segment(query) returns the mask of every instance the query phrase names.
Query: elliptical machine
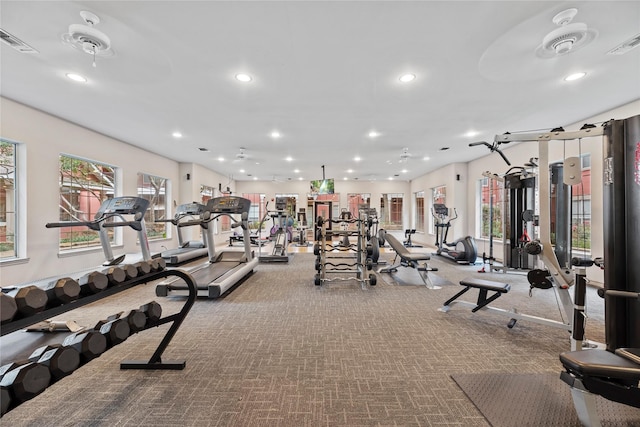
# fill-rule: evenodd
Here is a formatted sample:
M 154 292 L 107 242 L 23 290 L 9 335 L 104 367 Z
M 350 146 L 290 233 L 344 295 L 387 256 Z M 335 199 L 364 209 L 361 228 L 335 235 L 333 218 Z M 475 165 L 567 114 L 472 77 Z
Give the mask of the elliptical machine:
M 434 204 L 432 210 L 432 215 L 435 219 L 436 239 L 436 244 L 437 249 L 436 254 L 450 259 L 461 264 L 475 264 L 477 257 L 477 249 L 474 238 L 469 236 L 459 239 L 451 243 L 447 243 L 446 239 L 452 221 L 458 217 L 457 212 L 453 207 L 454 216 L 450 217 L 450 209 L 443 204 Z

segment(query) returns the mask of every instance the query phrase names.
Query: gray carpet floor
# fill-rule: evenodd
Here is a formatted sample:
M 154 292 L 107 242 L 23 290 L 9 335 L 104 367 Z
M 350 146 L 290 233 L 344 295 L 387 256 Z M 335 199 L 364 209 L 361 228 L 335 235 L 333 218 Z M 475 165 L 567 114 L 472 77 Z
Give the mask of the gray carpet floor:
M 429 274 L 441 290 L 424 288 L 416 270 L 401 268 L 396 275 L 378 274 L 378 285 L 364 289 L 355 281 L 333 282 L 314 287 L 314 259 L 313 255 L 297 253 L 288 264 L 260 264 L 252 276 L 226 296 L 217 300 L 199 299 L 163 356 L 167 359 L 186 359 L 186 368 L 181 371 L 120 371 L 119 362 L 126 359 L 149 359 L 168 327 L 164 326 L 139 333 L 52 386 L 43 393 L 9 412 L 0 421 L 3 426 L 456 426 L 486 426 L 491 425 L 450 376 L 483 373 L 560 375 L 559 353 L 570 348 L 568 332 L 520 320 L 512 330 L 506 327 L 507 318 L 456 306 L 447 314 L 436 310 L 459 289 L 458 281 L 466 276 L 511 283 L 513 290 L 496 301 L 496 306 L 561 320 L 552 291 L 536 290 L 530 298 L 525 276 L 514 274 L 478 273 L 479 266 L 458 266 L 436 257 L 429 263 L 440 271 Z M 182 307 L 182 298 L 156 298 L 153 284 L 144 284 L 58 318 L 89 325 L 106 316 L 157 299 L 166 315 Z M 603 342 L 602 300 L 589 291 L 587 335 L 592 340 Z

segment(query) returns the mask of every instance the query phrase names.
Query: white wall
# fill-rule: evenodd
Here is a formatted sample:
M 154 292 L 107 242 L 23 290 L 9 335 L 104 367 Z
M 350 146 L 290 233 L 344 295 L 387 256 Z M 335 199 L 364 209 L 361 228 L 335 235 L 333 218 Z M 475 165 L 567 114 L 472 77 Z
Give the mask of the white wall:
M 100 249 L 79 251 L 71 255 L 59 255 L 58 246 L 59 229 L 45 229 L 45 223 L 59 221 L 58 209 L 59 197 L 59 155 L 63 153 L 119 167 L 119 195 L 137 195 L 137 176 L 139 172 L 165 177 L 175 184 L 179 183 L 179 166 L 177 162 L 143 150 L 7 99 L 0 98 L 2 120 L 1 137 L 22 143 L 26 157 L 26 200 L 26 259 L 2 263 L 1 285 L 5 286 L 94 267 L 102 263 L 105 257 Z M 127 229 L 123 231 L 123 246 L 114 249 L 114 254 L 140 252 L 135 231 Z M 162 245 L 169 247 L 176 246 L 175 232 L 173 238 L 150 243 L 152 253 L 160 251 Z M 178 185 L 173 185 L 173 198 L 178 197 L 180 190 Z

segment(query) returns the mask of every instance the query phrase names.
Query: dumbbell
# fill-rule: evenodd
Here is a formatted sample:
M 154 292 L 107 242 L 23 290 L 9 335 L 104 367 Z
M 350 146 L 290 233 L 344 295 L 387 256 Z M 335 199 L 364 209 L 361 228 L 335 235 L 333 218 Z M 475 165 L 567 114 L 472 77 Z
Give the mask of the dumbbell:
M 138 271 L 138 275 L 141 276 L 149 274 L 152 270 L 152 267 L 150 261 L 143 261 L 133 264 L 133 265 Z
M 53 344 L 40 347 L 33 351 L 29 358 L 30 361 L 39 363 L 48 367 L 52 377 L 52 381 L 56 381 L 74 372 L 79 367 L 80 361 L 80 354 L 74 347 L 66 347 L 61 344 Z
M 4 386 L 0 386 L 0 416 L 1 416 L 8 412 L 12 402 L 11 395 L 9 388 Z
M 6 295 L 13 298 L 16 304 L 18 313 L 25 317 L 33 315 L 44 310 L 48 300 L 46 292 L 42 289 L 33 285 L 13 289 L 6 293 Z
M 77 350 L 80 355 L 80 363 L 82 364 L 86 363 L 99 356 L 107 350 L 107 341 L 106 337 L 97 331 L 86 331 L 82 332 L 78 332 L 67 336 L 63 342 L 63 346 L 71 347 Z
M 163 258 L 159 257 L 158 258 L 154 258 L 150 260 L 151 266 L 152 271 L 157 272 L 159 271 L 163 271 L 166 267 L 166 262 Z
M 5 391 L 1 394 L 8 394 L 12 402 L 20 402 L 28 400 L 40 393 L 49 386 L 51 379 L 51 374 L 47 366 L 27 360 L 16 362 L 5 365 L 0 368 L 0 375 L 2 375 L 0 382 L 0 387 Z M 4 402 L 1 407 L 4 411 Z
M 162 311 L 161 305 L 154 301 L 148 303 L 140 306 L 140 310 L 145 314 L 146 318 L 146 327 L 148 327 L 156 325 L 161 317 Z
M 18 311 L 17 305 L 15 299 L 7 295 L 3 292 L 0 292 L 0 312 L 1 324 L 7 323 L 13 320 Z
M 138 268 L 131 264 L 127 264 L 129 265 L 124 265 L 121 267 L 124 271 L 125 272 L 126 280 L 135 279 L 138 275 Z
M 127 278 L 126 274 L 123 268 L 116 266 L 112 266 L 102 272 L 107 276 L 110 287 L 111 286 L 118 285 L 124 282 Z
M 93 272 L 86 274 L 77 280 L 81 289 L 80 293 L 83 296 L 95 294 L 104 290 L 108 287 L 109 280 L 105 274 L 101 272 L 97 271 L 93 271 Z
M 146 314 L 140 309 L 135 309 L 124 313 L 119 316 L 119 318 L 126 320 L 129 325 L 132 334 L 140 331 L 145 328 L 147 320 Z
M 97 331 L 106 338 L 107 345 L 109 348 L 121 343 L 127 339 L 131 333 L 131 329 L 127 320 L 123 318 L 119 318 L 117 314 L 104 320 L 98 322 L 93 329 Z
M 77 281 L 69 277 L 65 277 L 51 282 L 44 287 L 48 300 L 47 306 L 50 307 L 69 303 L 77 299 L 80 294 L 80 286 Z

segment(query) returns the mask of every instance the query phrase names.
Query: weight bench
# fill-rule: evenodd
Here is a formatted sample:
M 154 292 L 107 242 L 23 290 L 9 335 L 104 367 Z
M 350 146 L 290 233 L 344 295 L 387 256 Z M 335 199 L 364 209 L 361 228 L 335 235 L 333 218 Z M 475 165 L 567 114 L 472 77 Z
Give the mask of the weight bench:
M 430 255 L 425 253 L 410 252 L 399 240 L 390 234 L 384 233 L 384 238 L 394 250 L 396 254 L 393 261 L 393 265 L 379 270 L 378 273 L 391 273 L 396 272 L 398 266 L 413 268 L 417 270 L 426 287 L 430 289 L 440 289 L 440 286 L 434 286 L 428 276 L 428 271 L 436 271 L 439 269 L 428 267 L 426 261 L 430 260 Z M 398 257 L 401 260 L 396 264 Z M 420 261 L 425 261 L 421 266 Z
M 480 310 L 485 310 L 508 316 L 510 320 L 507 325 L 510 329 L 514 327 L 518 319 L 525 319 L 537 323 L 560 328 L 566 330 L 571 331 L 571 324 L 560 322 L 555 320 L 519 313 L 516 309 L 508 310 L 489 306 L 489 304 L 504 294 L 508 293 L 512 287 L 509 284 L 473 278 L 467 278 L 459 282 L 465 288 L 444 303 L 438 310 L 447 313 L 453 305 L 458 304 L 472 307 L 472 312 L 476 312 Z M 479 292 L 476 303 L 465 301 L 458 301 L 457 299 L 472 288 L 477 289 Z M 488 292 L 492 292 L 491 296 Z
M 600 427 L 601 425 L 596 409 L 595 396 L 599 395 L 609 400 L 635 407 L 640 409 L 640 391 L 638 387 L 640 379 L 640 348 L 622 348 L 615 350 L 615 353 L 600 349 L 594 349 L 561 353 L 559 357 L 565 369 L 559 378 L 570 386 L 575 408 L 579 419 L 583 425 L 591 427 Z

